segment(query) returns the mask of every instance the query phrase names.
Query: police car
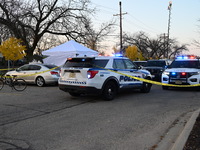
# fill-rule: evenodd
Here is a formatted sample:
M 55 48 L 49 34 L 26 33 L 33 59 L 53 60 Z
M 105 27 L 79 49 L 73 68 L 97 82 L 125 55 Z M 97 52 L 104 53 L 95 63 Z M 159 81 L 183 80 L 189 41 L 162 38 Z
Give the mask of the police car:
M 176 58 L 171 64 L 162 74 L 162 83 L 172 84 L 179 85 L 190 85 L 199 84 L 200 82 L 200 64 L 199 60 L 196 56 L 192 55 L 180 55 L 182 56 L 177 56 Z M 162 85 L 163 89 L 167 89 L 170 87 L 168 86 L 163 86 Z
M 151 75 L 149 71 L 145 70 L 140 70 L 132 61 L 125 57 L 109 57 L 100 56 L 96 57 L 82 57 L 68 58 L 68 59 L 61 69 L 59 82 L 59 89 L 69 93 L 70 95 L 75 96 L 79 96 L 82 94 L 99 94 L 106 100 L 112 100 L 121 89 L 139 89 L 143 92 L 147 93 L 150 91 L 152 84 L 137 80 L 131 77 L 145 78 L 151 80 Z

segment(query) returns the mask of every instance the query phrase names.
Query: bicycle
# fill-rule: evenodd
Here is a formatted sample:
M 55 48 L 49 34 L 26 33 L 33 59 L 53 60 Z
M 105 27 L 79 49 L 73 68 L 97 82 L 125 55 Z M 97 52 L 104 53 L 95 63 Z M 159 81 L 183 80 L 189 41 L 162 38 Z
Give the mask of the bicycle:
M 17 91 L 24 91 L 26 89 L 27 85 L 26 81 L 23 79 L 19 79 L 18 80 L 17 75 L 11 75 L 13 76 L 8 75 L 4 76 L 1 76 L 0 81 L 0 91 L 4 86 L 6 84 L 11 87 Z

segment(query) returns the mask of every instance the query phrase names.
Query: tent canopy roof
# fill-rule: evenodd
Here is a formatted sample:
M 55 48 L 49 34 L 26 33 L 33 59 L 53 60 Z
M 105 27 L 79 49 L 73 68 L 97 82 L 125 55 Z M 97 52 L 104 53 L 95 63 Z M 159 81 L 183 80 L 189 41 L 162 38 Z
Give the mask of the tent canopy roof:
M 47 58 L 43 59 L 44 64 L 45 63 L 54 64 L 58 66 L 60 66 L 64 64 L 67 59 L 67 58 L 72 57 L 77 57 L 94 56 L 98 56 L 98 52 L 90 49 L 72 40 L 58 46 L 42 52 L 42 54 L 48 56 Z
M 73 54 L 71 53 L 75 54 L 76 57 L 76 54 L 79 55 L 84 55 L 82 54 L 88 55 L 86 54 L 91 55 L 98 55 L 98 52 L 88 48 L 78 43 L 73 40 L 69 41 L 58 46 L 42 52 L 43 55 L 53 56 L 63 54 L 61 55 L 66 54 Z

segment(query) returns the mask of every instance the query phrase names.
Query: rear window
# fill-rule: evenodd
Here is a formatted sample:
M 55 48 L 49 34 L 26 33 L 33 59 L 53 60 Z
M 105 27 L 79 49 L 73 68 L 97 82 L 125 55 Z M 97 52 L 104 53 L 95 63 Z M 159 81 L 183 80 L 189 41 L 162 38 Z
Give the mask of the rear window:
M 103 68 L 107 65 L 108 61 L 109 60 L 95 60 L 94 64 L 94 68 L 96 66 L 97 68 L 98 66 Z
M 60 70 L 60 68 L 58 66 L 54 65 L 43 65 L 46 67 L 50 69 L 56 68 L 53 70 Z
M 63 67 L 73 67 L 84 68 L 99 67 L 105 67 L 108 61 L 109 60 L 102 60 L 104 59 L 100 60 L 95 60 L 95 58 L 74 58 L 67 60 Z

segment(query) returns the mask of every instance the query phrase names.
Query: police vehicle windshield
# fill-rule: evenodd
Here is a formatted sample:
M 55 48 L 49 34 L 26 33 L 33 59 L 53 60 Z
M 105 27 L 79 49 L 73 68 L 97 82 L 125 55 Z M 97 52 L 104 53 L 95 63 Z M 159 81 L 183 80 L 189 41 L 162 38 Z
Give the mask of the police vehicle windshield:
M 172 64 L 167 68 L 199 68 L 200 67 L 199 60 L 192 60 L 190 61 L 182 60 L 180 61 L 173 61 Z

